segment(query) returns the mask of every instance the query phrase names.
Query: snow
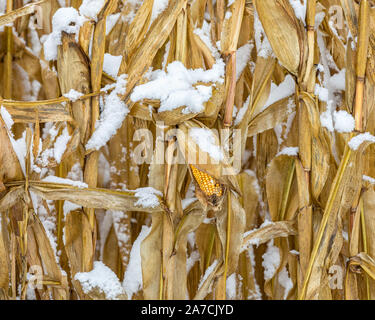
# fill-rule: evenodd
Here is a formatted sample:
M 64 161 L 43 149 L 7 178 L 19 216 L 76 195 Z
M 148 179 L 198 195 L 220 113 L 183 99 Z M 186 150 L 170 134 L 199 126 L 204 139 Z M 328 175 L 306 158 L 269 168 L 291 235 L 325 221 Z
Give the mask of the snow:
M 211 52 L 215 59 L 218 59 L 220 56 L 220 54 L 216 48 L 212 45 L 211 36 L 210 29 L 211 31 L 211 25 L 204 20 L 202 26 L 202 28 L 198 28 L 194 29 L 194 34 L 198 35 L 200 38 Z M 220 45 L 220 44 L 219 40 L 217 44 Z
M 193 251 L 187 260 L 186 265 L 186 270 L 187 274 L 189 273 L 191 269 L 195 264 L 195 263 L 199 261 L 200 257 L 199 252 L 198 250 L 194 251 Z
M 337 91 L 344 91 L 346 88 L 346 69 L 344 68 L 330 78 L 328 82 L 329 83 L 329 87 L 336 92 Z
M 306 15 L 307 4 L 307 0 L 302 0 L 303 4 L 302 5 L 301 0 L 289 0 L 290 3 L 294 11 L 297 18 L 301 20 L 305 23 Z
M 126 80 L 127 75 L 122 75 L 117 78 L 114 90 L 110 94 L 105 97 L 105 101 L 103 110 L 100 115 L 100 119 L 96 123 L 94 132 L 89 140 L 86 145 L 86 150 L 93 149 L 98 150 L 107 143 L 110 139 L 117 131 L 121 126 L 126 116 L 129 112 L 128 108 L 118 95 L 125 93 L 126 85 L 127 81 Z M 106 87 L 102 89 L 106 91 Z
M 286 300 L 290 291 L 293 287 L 293 283 L 289 276 L 289 275 L 287 270 L 285 266 L 280 272 L 278 275 L 278 280 L 280 284 L 284 289 L 284 295 L 283 299 Z
M 273 225 L 274 223 L 271 221 L 266 219 L 259 227 L 252 230 L 248 231 L 243 234 L 243 239 L 247 238 L 249 236 L 255 232 L 269 225 Z M 243 246 L 244 249 L 253 245 L 255 245 L 258 247 L 260 244 L 260 239 L 258 238 L 253 238 L 245 243 Z M 259 187 L 259 186 L 257 182 L 256 182 L 258 189 Z
M 31 287 L 29 286 L 31 285 L 28 285 L 26 291 L 27 289 L 26 298 L 28 300 L 37 300 L 36 297 L 35 293 L 35 289 Z M 30 276 L 30 275 L 28 272 L 27 277 L 28 275 L 28 281 Z
M 0 0 L 0 16 L 4 14 L 6 11 L 6 0 Z
M 299 150 L 299 148 L 297 147 L 286 147 L 275 156 L 277 157 L 283 155 L 292 156 L 290 157 L 294 156 L 298 156 Z
M 59 261 L 59 255 L 57 251 L 57 238 L 55 234 L 56 226 L 56 216 L 50 213 L 55 210 L 54 201 L 50 200 L 46 200 L 45 202 L 39 197 L 34 193 L 30 191 L 31 198 L 33 207 L 39 218 L 45 230 L 48 239 L 55 256 L 57 264 Z
M 115 13 L 117 14 L 112 14 L 108 16 L 107 15 L 106 22 L 106 35 L 107 35 L 111 32 L 113 28 L 116 24 L 120 16 L 120 13 Z
M 240 124 L 249 107 L 250 103 L 250 100 L 251 96 L 249 95 L 241 109 L 238 112 L 235 119 L 234 124 L 236 126 Z
M 281 82 L 278 86 L 272 82 L 271 83 L 271 88 L 270 95 L 266 103 L 262 109 L 262 111 L 276 102 L 281 100 L 294 94 L 295 92 L 295 82 L 292 76 L 291 75 L 287 75 L 282 83 Z
M 222 161 L 224 159 L 224 155 L 222 150 L 221 150 L 220 146 L 216 145 L 216 142 L 214 134 L 211 130 L 204 128 L 191 128 L 189 131 L 189 135 L 202 151 L 207 152 L 211 158 L 218 162 Z
M 129 242 L 130 238 L 130 235 L 129 224 L 123 222 L 129 220 L 129 217 L 127 213 L 120 211 L 111 211 L 113 223 L 113 226 L 115 230 L 117 238 L 118 239 L 120 248 L 127 251 L 128 252 L 127 246 Z M 123 253 L 122 258 L 122 259 L 125 265 L 129 264 L 128 263 L 128 255 Z
M 129 12 L 129 13 L 124 16 L 122 16 L 122 20 L 130 25 L 134 19 L 136 15 L 137 9 L 139 9 L 139 8 L 143 2 L 143 0 L 127 0 L 126 2 Z
M 106 210 L 108 211 L 105 211 L 102 217 L 101 221 L 98 226 L 99 228 L 99 232 L 100 236 L 99 243 L 100 259 L 103 260 L 103 254 L 107 238 L 110 231 L 113 225 L 113 221 L 112 212 L 111 210 Z
M 232 300 L 236 298 L 236 278 L 236 274 L 234 273 L 227 277 L 226 284 L 226 298 L 230 300 Z
M 288 102 L 287 109 L 287 119 L 281 123 L 277 124 L 274 128 L 275 133 L 277 138 L 279 147 L 281 146 L 283 142 L 287 139 L 292 125 L 295 118 L 296 113 L 295 109 L 296 109 L 294 97 L 292 95 Z
M 5 107 L 1 106 L 0 110 L 0 114 L 5 123 L 6 127 L 7 127 L 8 131 L 10 131 L 14 123 L 14 122 L 10 114 Z
M 97 16 L 103 7 L 105 3 L 105 0 L 83 0 L 82 4 L 79 8 L 79 13 L 84 16 L 93 20 L 97 21 Z
M 206 218 L 203 220 L 203 224 L 212 224 L 217 220 L 214 218 Z
M 182 200 L 182 209 L 185 210 L 190 204 L 194 203 L 197 199 L 198 198 L 193 197 L 191 198 L 187 198 Z
M 274 245 L 274 240 L 271 240 L 267 245 L 267 249 L 265 253 L 264 253 L 262 257 L 263 259 L 262 265 L 264 268 L 264 278 L 266 281 L 272 279 L 280 265 L 281 260 L 280 255 L 279 248 L 275 246 Z
M 157 207 L 160 203 L 159 198 L 156 196 L 160 196 L 164 195 L 159 191 L 151 187 L 147 187 L 143 188 L 139 188 L 135 190 L 135 195 L 138 199 L 135 203 L 136 206 L 140 206 L 144 208 L 153 208 Z
M 355 121 L 352 115 L 347 112 L 343 110 L 339 110 L 341 111 L 334 112 L 333 115 L 334 126 L 336 130 L 340 133 L 347 133 L 352 132 L 355 128 Z
M 322 127 L 323 127 L 327 128 L 330 132 L 333 132 L 334 131 L 334 127 L 332 114 L 329 106 L 328 108 L 327 106 L 327 110 L 323 112 L 320 116 L 320 120 Z M 328 103 L 328 107 L 330 104 L 331 103 Z
M 63 209 L 64 215 L 65 216 L 72 211 L 74 211 L 82 208 L 82 206 L 77 205 L 69 201 L 64 201 Z
M 328 102 L 329 94 L 329 90 L 326 88 L 319 86 L 321 85 L 316 84 L 315 87 L 315 91 L 314 93 L 317 97 L 318 95 L 319 100 L 323 102 Z
M 42 37 L 42 42 L 44 42 L 44 53 L 46 61 L 57 60 L 57 46 L 62 44 L 61 41 L 61 32 L 65 32 L 69 34 L 76 34 L 76 40 L 78 40 L 79 29 L 84 24 L 85 18 L 79 15 L 78 11 L 72 7 L 67 7 L 65 8 L 59 8 L 55 13 L 52 19 L 52 26 L 53 30 L 52 33 L 46 36 Z
M 165 47 L 165 52 L 163 57 L 162 68 L 164 71 L 167 64 L 170 48 L 170 42 L 169 40 Z
M 70 180 L 82 181 L 83 179 L 83 172 L 81 166 L 79 162 L 76 162 L 71 168 L 68 174 L 67 173 L 67 178 L 72 179 Z
M 152 229 L 146 226 L 142 226 L 141 231 L 134 243 L 131 250 L 130 255 L 130 259 L 124 276 L 123 285 L 124 289 L 128 296 L 128 299 L 132 299 L 133 294 L 137 292 L 143 287 L 142 272 L 141 259 L 141 255 L 140 251 L 142 242 L 148 235 L 151 230 Z
M 252 184 L 253 188 L 257 195 L 258 195 L 259 199 L 261 199 L 261 189 L 259 185 L 257 177 L 254 171 L 248 169 L 243 171 L 251 177 L 255 178 Z
M 19 139 L 15 140 L 12 132 L 8 130 L 8 135 L 10 139 L 14 152 L 15 152 L 20 164 L 23 174 L 26 175 L 26 167 L 25 160 L 27 152 L 26 137 L 26 130 L 25 130 L 22 135 Z M 31 166 L 33 165 L 33 161 L 31 161 Z M 31 142 L 30 149 L 32 145 L 32 143 Z
M 237 106 L 234 105 L 233 108 L 232 117 L 235 118 L 238 112 L 238 110 Z
M 350 140 L 348 144 L 351 149 L 355 151 L 363 144 L 361 143 L 368 142 L 375 143 L 375 136 L 371 135 L 371 134 L 367 132 L 363 134 L 360 134 Z
M 41 180 L 44 182 L 54 183 L 59 184 L 65 184 L 80 188 L 88 188 L 88 186 L 86 183 L 79 181 L 75 181 L 70 179 L 64 178 L 62 178 L 55 176 L 50 175 L 43 179 Z
M 363 180 L 370 183 L 370 184 L 375 185 L 375 179 L 366 175 L 363 175 Z
M 115 273 L 102 262 L 100 261 L 95 261 L 93 270 L 89 272 L 84 272 L 76 273 L 74 279 L 80 281 L 83 290 L 87 295 L 92 289 L 97 289 L 104 293 L 107 299 L 112 300 L 118 300 L 119 295 L 123 294 L 123 289 L 119 280 Z
M 38 215 L 42 223 L 44 229 L 46 233 L 48 239 L 51 245 L 52 250 L 53 250 L 56 262 L 59 263 L 59 257 L 57 253 L 57 239 L 55 235 L 56 227 L 56 218 L 47 216 L 43 217 L 42 216 L 39 210 Z
M 255 276 L 255 270 L 256 266 L 255 259 L 254 250 L 252 246 L 250 246 L 248 250 L 246 252 L 246 256 L 249 261 L 250 261 L 251 265 L 251 269 L 250 276 L 253 278 L 254 282 L 254 289 L 256 290 L 251 290 L 248 294 L 247 300 L 260 300 L 262 299 L 262 295 L 260 291 L 260 289 Z
M 326 47 L 323 33 L 318 28 L 317 35 L 318 33 L 317 41 L 321 54 L 321 60 L 318 66 L 319 73 L 318 78 L 322 84 L 315 87 L 315 93 L 319 98 L 319 100 L 327 103 L 327 109 L 320 116 L 321 125 L 326 128 L 331 132 L 334 132 L 335 128 L 335 113 L 337 106 L 342 105 L 342 91 L 345 90 L 345 81 L 346 69 L 338 69 L 330 52 Z M 339 124 L 338 131 L 340 132 L 342 129 Z M 332 70 L 336 72 L 333 76 L 332 74 Z M 343 132 L 347 132 L 345 128 Z
M 101 152 L 99 156 L 98 173 L 101 178 L 102 182 L 102 187 L 108 187 L 111 179 L 110 166 L 108 161 L 105 156 L 104 156 Z
M 272 48 L 267 37 L 260 20 L 258 14 L 255 9 L 254 14 L 254 26 L 255 36 L 254 34 L 256 44 L 257 52 L 258 57 L 266 58 L 270 56 L 274 56 Z
M 252 43 L 248 43 L 237 49 L 236 56 L 236 81 L 238 81 L 246 66 L 250 60 L 252 51 L 254 46 Z
M 198 286 L 198 290 L 200 290 L 202 286 L 212 272 L 213 272 L 217 265 L 219 261 L 216 259 L 206 270 L 203 276 L 200 281 Z
M 67 93 L 63 94 L 63 96 L 67 98 L 71 101 L 74 102 L 76 101 L 83 96 L 84 96 L 84 94 L 73 89 L 72 89 Z
M 67 127 L 65 127 L 62 133 L 56 140 L 54 144 L 54 157 L 57 163 L 60 163 L 63 155 L 66 149 L 68 143 L 71 137 L 69 134 Z
M 29 22 L 28 25 L 28 39 L 30 43 L 30 48 L 32 51 L 34 55 L 38 57 L 42 48 L 42 47 L 37 30 L 36 29 L 36 17 L 34 16 L 30 16 Z
M 31 80 L 28 73 L 23 67 L 16 62 L 15 61 L 13 65 L 17 74 L 19 75 L 23 90 L 22 91 L 22 100 L 29 101 L 33 101 L 37 100 L 37 99 L 41 85 L 39 81 L 35 80 Z
M 223 60 L 219 59 L 210 70 L 196 69 L 192 70 L 187 68 L 179 61 L 174 61 L 167 66 L 167 71 L 159 70 L 153 71 L 151 75 L 151 81 L 142 85 L 136 87 L 131 95 L 131 100 L 135 102 L 145 99 L 156 99 L 160 100 L 160 105 L 159 112 L 170 111 L 180 107 L 185 106 L 182 112 L 185 114 L 192 113 L 201 113 L 204 109 L 204 104 L 212 97 L 212 86 L 198 85 L 192 86 L 198 82 L 208 83 L 213 82 L 224 83 L 223 79 L 225 67 Z
M 169 1 L 170 0 L 154 0 L 153 2 L 153 6 L 152 11 L 150 25 L 151 25 L 156 18 L 167 8 Z
M 114 56 L 108 53 L 105 53 L 104 55 L 103 68 L 104 72 L 113 77 L 117 77 L 118 72 L 121 64 L 122 58 L 122 56 Z
M 196 243 L 196 239 L 194 231 L 189 233 L 188 232 L 187 238 L 187 242 L 191 248 L 194 248 Z

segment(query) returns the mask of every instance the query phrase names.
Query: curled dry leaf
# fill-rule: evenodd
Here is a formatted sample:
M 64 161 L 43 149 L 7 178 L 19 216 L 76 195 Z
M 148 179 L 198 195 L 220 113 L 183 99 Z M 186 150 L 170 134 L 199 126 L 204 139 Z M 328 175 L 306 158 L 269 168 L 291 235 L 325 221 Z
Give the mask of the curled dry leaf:
M 276 221 L 278 222 L 273 222 L 257 229 L 245 233 L 243 238 L 242 243 L 241 251 L 244 251 L 250 245 L 256 245 L 258 246 L 267 242 L 273 239 L 281 237 L 286 237 L 297 234 L 297 231 L 295 227 L 295 222 L 291 221 Z

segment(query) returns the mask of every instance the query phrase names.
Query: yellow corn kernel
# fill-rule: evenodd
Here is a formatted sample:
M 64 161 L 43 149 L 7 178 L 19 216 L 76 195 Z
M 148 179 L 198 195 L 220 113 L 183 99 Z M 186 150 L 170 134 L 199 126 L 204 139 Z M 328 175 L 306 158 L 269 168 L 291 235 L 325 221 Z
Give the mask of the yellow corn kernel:
M 222 196 L 223 192 L 222 188 L 220 184 L 216 179 L 205 173 L 201 171 L 192 165 L 190 165 L 193 175 L 201 190 L 209 197 L 215 195 L 218 197 Z

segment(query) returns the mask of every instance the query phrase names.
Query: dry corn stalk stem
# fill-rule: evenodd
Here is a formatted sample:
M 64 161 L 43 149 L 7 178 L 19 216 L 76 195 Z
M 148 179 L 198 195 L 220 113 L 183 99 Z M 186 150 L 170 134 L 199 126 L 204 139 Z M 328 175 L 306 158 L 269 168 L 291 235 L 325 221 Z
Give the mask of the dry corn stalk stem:
M 374 165 L 375 137 L 375 9 L 373 1 L 363 0 L 164 0 L 127 1 L 117 0 L 46 0 L 42 1 L 0 0 L 0 210 L 0 299 L 211 299 L 254 300 L 258 299 L 375 300 L 375 169 Z M 37 274 L 37 283 L 29 280 Z

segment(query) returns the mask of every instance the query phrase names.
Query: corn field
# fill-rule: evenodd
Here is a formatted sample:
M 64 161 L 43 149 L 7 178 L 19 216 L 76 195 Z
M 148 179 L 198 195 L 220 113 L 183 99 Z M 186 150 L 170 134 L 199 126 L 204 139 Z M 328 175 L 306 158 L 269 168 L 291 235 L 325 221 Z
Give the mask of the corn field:
M 0 299 L 7 300 L 324 300 L 375 300 L 375 25 L 375 2 L 369 0 L 0 0 Z

